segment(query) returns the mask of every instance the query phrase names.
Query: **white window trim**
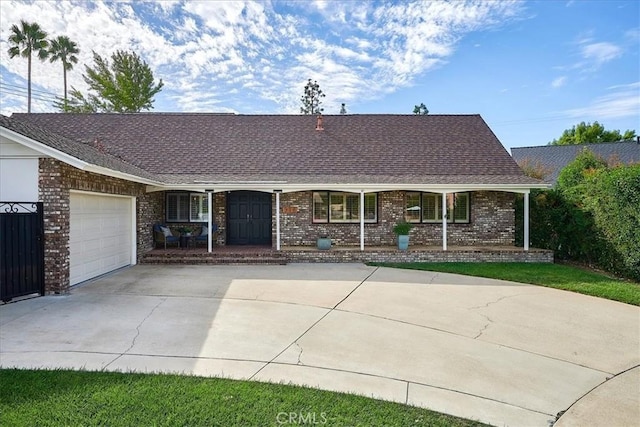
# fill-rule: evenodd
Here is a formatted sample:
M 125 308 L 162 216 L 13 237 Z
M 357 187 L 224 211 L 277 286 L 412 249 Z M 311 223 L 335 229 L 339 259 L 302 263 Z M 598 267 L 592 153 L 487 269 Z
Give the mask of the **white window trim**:
M 420 192 L 420 204 L 421 216 L 420 221 L 412 220 L 411 223 L 417 223 L 438 224 L 442 222 L 442 197 L 440 193 Z M 470 218 L 471 192 L 462 192 L 458 193 L 447 193 L 454 197 L 454 201 L 459 195 L 466 195 L 467 202 L 466 203 L 466 219 L 455 220 L 454 215 L 454 208 L 451 209 L 450 216 L 449 213 L 449 209 L 447 209 L 448 214 L 447 223 L 452 224 L 468 224 L 471 222 Z M 423 206 L 425 197 L 432 197 L 435 201 L 435 208 L 434 212 L 436 216 L 435 218 L 431 218 L 425 219 Z
M 177 192 L 167 192 L 165 200 L 165 219 L 167 223 L 204 223 L 208 221 L 208 214 L 206 211 L 208 204 L 206 194 L 199 193 Z M 169 197 L 176 197 L 177 203 L 178 216 L 181 216 L 179 199 L 186 196 L 188 203 L 187 212 L 185 213 L 183 218 L 175 218 L 173 219 L 169 218 Z M 198 213 L 199 218 L 192 218 L 192 197 L 197 197 L 201 199 L 200 207 L 202 211 Z
M 359 216 L 362 209 L 360 205 L 360 196 L 356 193 L 333 191 L 312 191 L 312 219 L 312 223 L 319 224 L 357 224 L 361 222 L 360 218 L 352 219 L 344 219 L 346 212 L 345 208 L 342 211 L 343 215 L 343 219 L 338 219 L 332 218 L 331 209 L 331 200 L 332 196 L 342 195 L 342 207 L 346 206 L 346 200 L 347 196 L 357 197 L 358 208 L 357 212 Z M 316 193 L 324 193 L 328 195 L 327 202 L 328 203 L 327 210 L 327 217 L 321 219 L 315 217 L 315 199 L 313 196 Z M 363 223 L 377 223 L 378 219 L 377 215 L 378 213 L 378 202 L 377 193 L 366 193 L 365 198 L 373 196 L 374 198 L 374 219 L 369 219 L 365 218 Z

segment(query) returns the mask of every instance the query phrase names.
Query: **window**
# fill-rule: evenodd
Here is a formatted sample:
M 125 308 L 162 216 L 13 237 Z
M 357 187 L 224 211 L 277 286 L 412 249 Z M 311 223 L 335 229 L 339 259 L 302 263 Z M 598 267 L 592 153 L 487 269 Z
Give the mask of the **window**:
M 406 206 L 405 217 L 408 222 L 414 222 L 416 223 L 421 221 L 420 193 L 415 193 L 406 193 Z
M 206 194 L 174 193 L 167 193 L 166 198 L 166 222 L 204 222 L 208 220 L 208 206 Z
M 336 223 L 355 223 L 360 222 L 360 194 L 354 193 L 326 192 L 313 192 L 313 223 L 325 223 L 329 222 Z M 374 193 L 365 194 L 364 217 L 365 222 L 373 223 L 377 221 L 377 195 Z
M 405 216 L 409 222 L 425 222 L 429 223 L 442 222 L 442 195 L 435 193 L 426 193 L 408 192 L 405 197 L 406 203 L 405 212 Z M 469 223 L 469 193 L 449 193 L 447 196 L 447 221 L 450 223 Z

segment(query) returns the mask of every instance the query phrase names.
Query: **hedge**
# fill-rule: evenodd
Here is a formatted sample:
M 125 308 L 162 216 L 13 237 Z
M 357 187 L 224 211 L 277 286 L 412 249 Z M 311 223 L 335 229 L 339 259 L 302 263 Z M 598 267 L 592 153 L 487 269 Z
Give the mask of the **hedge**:
M 530 246 L 554 250 L 556 258 L 585 263 L 640 282 L 640 164 L 610 167 L 589 152 L 585 151 L 561 171 L 556 188 L 548 190 L 532 190 L 530 197 Z M 516 240 L 522 243 L 522 198 L 519 198 L 516 207 L 518 226 Z

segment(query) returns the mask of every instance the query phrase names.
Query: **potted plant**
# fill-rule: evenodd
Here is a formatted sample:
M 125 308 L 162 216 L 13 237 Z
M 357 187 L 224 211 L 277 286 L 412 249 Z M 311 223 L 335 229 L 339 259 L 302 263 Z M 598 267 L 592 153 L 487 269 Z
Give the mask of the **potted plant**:
M 329 250 L 331 247 L 331 239 L 326 235 L 320 235 L 317 239 L 317 248 L 320 250 Z
M 177 228 L 177 230 L 183 235 L 187 236 L 191 236 L 192 231 L 193 231 L 192 227 L 184 226 L 182 226 Z
M 405 220 L 399 222 L 393 227 L 393 231 L 398 237 L 398 250 L 407 250 L 409 242 L 409 231 L 413 228 L 413 224 L 410 223 Z

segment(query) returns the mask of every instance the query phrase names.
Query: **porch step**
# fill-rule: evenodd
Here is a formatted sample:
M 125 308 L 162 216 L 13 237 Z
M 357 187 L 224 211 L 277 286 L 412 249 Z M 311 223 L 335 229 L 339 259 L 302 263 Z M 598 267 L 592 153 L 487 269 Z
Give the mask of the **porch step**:
M 272 253 L 239 254 L 223 253 L 219 254 L 213 253 L 197 253 L 191 254 L 182 252 L 172 253 L 154 253 L 153 251 L 143 255 L 140 261 L 143 264 L 196 264 L 219 265 L 283 265 L 287 264 L 287 258 L 283 255 Z

